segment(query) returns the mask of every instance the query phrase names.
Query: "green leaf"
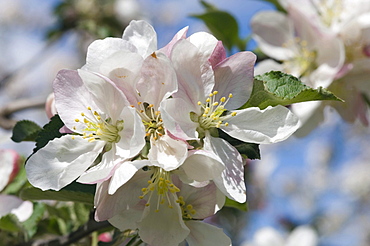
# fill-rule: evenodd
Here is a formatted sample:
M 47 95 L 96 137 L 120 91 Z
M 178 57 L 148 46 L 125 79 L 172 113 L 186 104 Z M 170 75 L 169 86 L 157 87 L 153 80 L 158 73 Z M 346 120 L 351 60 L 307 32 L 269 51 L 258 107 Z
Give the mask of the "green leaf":
M 207 13 L 190 15 L 203 21 L 211 32 L 212 32 L 217 39 L 221 40 L 226 47 L 230 50 L 234 45 L 241 49 L 245 49 L 246 43 L 245 41 L 240 40 L 239 35 L 239 29 L 238 24 L 235 18 L 229 13 L 224 11 L 218 10 L 214 7 L 206 2 L 202 1 L 203 6 L 205 6 Z
M 0 230 L 3 230 L 11 232 L 19 232 L 23 231 L 23 229 L 22 225 L 19 221 L 17 217 L 13 214 L 8 214 L 0 218 Z
M 45 208 L 44 204 L 40 203 L 36 203 L 34 206 L 32 215 L 27 220 L 22 223 L 24 228 L 26 231 L 29 238 L 33 238 L 32 237 L 37 231 L 37 226 L 38 222 L 42 219 L 44 214 Z
M 39 133 L 36 139 L 36 148 L 32 151 L 35 151 L 32 153 L 34 153 L 45 146 L 50 141 L 56 138 L 59 138 L 64 135 L 59 131 L 62 126 L 63 128 L 64 124 L 58 115 L 54 115 L 50 120 L 50 122 L 46 124 L 43 128 Z
M 249 209 L 248 204 L 247 202 L 243 203 L 239 203 L 226 197 L 225 205 L 223 206 L 228 207 L 230 207 L 238 209 L 245 212 L 248 212 Z
M 65 189 L 63 189 L 59 191 L 54 191 L 50 190 L 44 191 L 34 187 L 30 187 L 25 189 L 20 192 L 20 197 L 24 200 L 48 200 L 65 201 L 69 201 L 85 203 L 91 205 L 93 204 L 94 197 L 92 194 L 79 191 L 73 191 Z
M 258 107 L 263 110 L 269 106 L 274 106 L 281 105 L 286 106 L 295 103 L 310 101 L 327 100 L 344 101 L 339 98 L 329 91 L 321 87 L 314 89 L 309 87 L 304 84 L 297 78 L 291 75 L 283 73 L 279 71 L 272 71 L 261 75 L 255 76 L 252 93 L 249 100 L 240 109 L 251 107 Z
M 27 120 L 23 120 L 17 122 L 12 131 L 12 135 L 11 139 L 15 142 L 30 141 L 35 141 L 36 138 L 39 132 L 42 130 L 40 126 L 35 123 L 35 122 Z

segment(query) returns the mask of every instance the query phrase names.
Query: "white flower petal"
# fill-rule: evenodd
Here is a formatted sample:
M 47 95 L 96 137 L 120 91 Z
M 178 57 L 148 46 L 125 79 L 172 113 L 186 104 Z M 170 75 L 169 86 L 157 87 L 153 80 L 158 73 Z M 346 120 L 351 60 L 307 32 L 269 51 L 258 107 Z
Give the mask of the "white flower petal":
M 221 129 L 234 138 L 247 142 L 265 144 L 278 142 L 284 140 L 294 133 L 299 128 L 299 122 L 297 117 L 286 107 L 279 105 L 275 107 L 270 106 L 263 110 L 256 107 L 236 111 L 237 115 L 227 120 L 229 124 L 228 126 L 222 126 Z
M 151 148 L 148 155 L 149 160 L 156 166 L 163 168 L 166 171 L 171 171 L 178 168 L 184 161 L 186 159 L 188 150 L 187 148 L 187 144 L 181 140 L 177 140 L 173 139 L 167 135 L 165 135 L 156 140 L 152 138 L 150 142 L 151 144 Z
M 273 58 L 279 60 L 284 60 L 289 58 L 293 56 L 293 53 L 290 47 L 284 47 L 284 44 L 288 44 L 294 37 L 293 27 L 287 16 L 285 14 L 275 11 L 261 11 L 254 16 L 251 21 L 251 26 L 253 30 L 253 36 L 256 40 L 259 46 L 264 53 Z
M 90 44 L 87 51 L 86 64 L 82 69 L 91 71 L 92 72 L 100 72 L 100 67 L 103 61 L 110 56 L 116 52 L 122 50 L 132 52 L 136 52 L 136 47 L 132 44 L 120 38 L 106 38 L 103 40 L 97 40 Z
M 94 199 L 94 204 L 96 208 L 95 218 L 97 221 L 101 221 L 110 219 L 115 216 L 120 214 L 126 210 L 134 209 L 137 210 L 141 210 L 141 214 L 145 207 L 146 201 L 138 198 L 142 195 L 142 188 L 147 187 L 148 183 L 147 182 L 150 178 L 151 172 L 142 171 L 138 171 L 130 180 L 123 185 L 112 195 L 108 194 L 110 179 L 102 183 L 97 185 L 96 193 Z M 135 224 L 136 220 L 131 222 Z M 115 225 L 119 228 L 121 226 Z M 136 225 L 133 226 L 136 228 Z
M 108 82 L 106 77 L 104 80 L 103 77 L 85 70 L 78 70 L 79 75 L 83 81 L 86 87 L 92 95 L 92 98 L 100 110 L 99 111 L 109 116 L 113 122 L 117 121 L 124 107 L 130 105 L 125 96 L 112 82 Z
M 121 39 L 126 40 L 132 44 L 137 48 L 137 52 L 143 57 L 145 58 L 157 49 L 157 35 L 154 29 L 150 24 L 145 21 L 141 20 L 137 21 L 133 20 L 126 28 Z
M 194 111 L 194 104 L 190 104 L 185 101 L 181 98 L 171 98 L 166 100 L 162 101 L 161 106 L 161 114 L 165 128 L 169 131 L 175 136 L 182 139 L 186 140 L 193 139 L 197 139 L 197 135 L 196 128 L 198 127 L 198 123 L 193 122 L 190 117 L 190 112 Z
M 84 112 L 88 106 L 95 109 L 98 107 L 95 104 L 91 94 L 87 89 L 84 83 L 80 77 L 77 71 L 69 70 L 60 70 L 57 75 L 53 85 L 55 97 L 55 105 L 57 110 L 60 117 L 64 123 L 69 129 L 73 129 L 74 125 L 78 129 L 83 129 L 87 127 L 83 122 L 75 122 L 76 118 L 80 117 L 81 112 Z
M 120 119 L 124 120 L 123 125 L 123 130 L 119 132 L 121 138 L 119 142 L 115 144 L 116 146 L 116 154 L 123 158 L 130 158 L 136 156 L 142 149 L 145 145 L 145 128 L 143 124 L 141 119 L 136 112 L 135 108 L 130 107 L 126 107 L 121 111 Z
M 189 246 L 216 246 L 214 245 L 221 246 L 232 246 L 231 241 L 229 237 L 224 233 L 222 229 L 206 223 L 205 222 L 189 220 L 185 222 L 188 227 L 189 227 L 190 231 L 190 233 L 186 240 L 188 242 Z
M 215 85 L 213 90 L 218 91 L 218 93 L 216 96 L 216 101 L 219 101 L 222 96 L 228 98 L 230 92 L 234 97 L 226 104 L 225 109 L 236 109 L 243 105 L 249 98 L 252 91 L 253 86 L 254 74 L 254 64 L 256 60 L 256 56 L 251 52 L 246 51 L 237 53 L 221 62 L 215 67 L 214 66 Z
M 246 200 L 246 189 L 244 179 L 244 164 L 241 156 L 237 150 L 225 140 L 220 138 L 213 138 L 207 134 L 205 140 L 205 144 L 204 148 L 212 150 L 222 161 L 224 163 L 225 167 L 220 176 L 218 176 L 213 180 L 217 186 L 225 195 L 234 200 L 240 203 L 244 203 Z
M 202 78 L 202 73 L 201 69 L 202 63 L 201 59 L 199 57 L 199 51 L 193 44 L 186 40 L 180 40 L 174 45 L 173 50 L 171 56 L 171 60 L 176 71 L 178 83 L 178 91 L 172 96 L 175 98 L 179 97 L 182 98 L 190 104 L 195 104 L 194 109 L 197 105 L 197 101 L 205 101 L 204 90 L 204 86 Z
M 162 53 L 157 52 L 149 56 L 144 60 L 141 72 L 140 80 L 137 82 L 136 87 L 137 91 L 140 95 L 141 100 L 150 104 L 154 104 L 154 109 L 156 109 L 160 106 L 160 102 L 166 98 L 170 97 L 178 88 L 176 74 L 174 69 L 169 58 Z
M 113 146 L 111 150 L 103 154 L 101 162 L 95 166 L 92 167 L 83 173 L 77 180 L 77 182 L 83 183 L 92 184 L 105 181 L 105 180 L 109 179 L 113 172 L 116 165 L 123 161 L 115 156 L 115 146 Z
M 0 217 L 2 217 L 10 213 L 16 215 L 16 216 L 20 222 L 22 222 L 28 219 L 32 214 L 33 210 L 33 206 L 32 202 L 28 201 L 24 201 L 17 197 L 12 195 L 8 195 L 0 194 Z
M 136 161 L 127 161 L 122 163 L 115 171 L 110 181 L 109 185 L 108 194 L 112 195 L 113 194 L 123 185 L 129 181 L 136 173 L 139 170 L 145 166 L 151 166 L 151 162 L 148 160 L 138 160 Z
M 39 150 L 29 158 L 25 167 L 28 179 L 32 185 L 43 190 L 53 189 L 54 190 L 59 190 L 70 183 L 82 174 L 94 161 L 102 150 L 105 144 L 103 141 L 98 141 L 88 142 L 88 140 L 78 136 L 76 136 L 74 140 L 69 134 L 60 138 L 57 138 L 49 142 L 46 146 Z
M 168 198 L 173 206 L 172 208 L 169 208 L 167 204 L 161 204 L 158 200 L 160 196 L 153 195 L 151 199 L 150 204 L 144 211 L 143 215 L 142 220 L 138 222 L 139 235 L 142 240 L 150 245 L 171 246 L 177 245 L 185 239 L 189 234 L 190 230 L 186 226 L 183 221 L 182 216 L 182 212 L 179 206 L 176 202 L 176 195 L 170 194 Z
M 195 151 L 189 151 L 189 157 L 185 161 L 181 167 L 189 178 L 199 182 L 207 181 L 212 180 L 221 175 L 225 168 L 224 164 L 220 158 L 212 151 L 206 150 L 197 150 Z

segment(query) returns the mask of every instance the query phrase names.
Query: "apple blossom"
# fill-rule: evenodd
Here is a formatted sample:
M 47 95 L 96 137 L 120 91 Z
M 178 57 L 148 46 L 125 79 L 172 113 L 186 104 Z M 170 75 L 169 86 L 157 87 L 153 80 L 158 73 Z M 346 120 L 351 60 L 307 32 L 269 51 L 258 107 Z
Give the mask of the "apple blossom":
M 55 104 L 59 115 L 66 127 L 70 129 L 74 134 L 69 134 L 53 140 L 29 158 L 26 165 L 27 176 L 31 184 L 44 190 L 49 189 L 58 190 L 70 183 L 81 175 L 89 168 L 88 172 L 81 177 L 82 181 L 94 182 L 108 178 L 114 166 L 125 159 L 133 157 L 139 153 L 145 144 L 144 136 L 145 132 L 138 115 L 129 105 L 124 95 L 107 79 L 83 70 L 76 71 L 62 70 L 58 74 L 54 82 Z M 101 154 L 101 161 L 96 161 Z
M 229 135 L 244 142 L 261 143 L 272 143 L 287 139 L 298 127 L 298 120 L 287 108 L 280 106 L 267 108 L 263 110 L 256 108 L 249 108 L 238 110 L 248 99 L 252 89 L 253 81 L 253 68 L 256 56 L 250 52 L 241 52 L 227 58 L 222 44 L 214 40 L 214 49 L 208 56 L 204 56 L 203 50 L 192 43 L 199 44 L 204 36 L 200 36 L 196 42 L 189 40 L 179 40 L 172 49 L 171 58 L 175 68 L 180 89 L 169 99 L 162 103 L 162 115 L 166 129 L 179 138 L 186 140 L 200 140 L 202 150 L 191 151 L 189 157 L 181 167 L 190 178 L 199 181 L 214 180 L 218 187 L 229 197 L 239 202 L 246 202 L 243 167 L 243 161 L 237 150 L 226 141 L 212 136 L 215 130 L 220 129 Z M 198 170 L 203 170 L 201 177 Z
M 230 245 L 230 239 L 218 229 L 213 226 L 198 221 L 212 215 L 216 212 L 223 206 L 225 199 L 212 182 L 200 188 L 196 188 L 192 186 L 182 183 L 178 177 L 172 172 L 167 172 L 160 168 L 156 167 L 138 171 L 126 184 L 121 187 L 112 195 L 108 194 L 109 180 L 98 185 L 95 200 L 96 211 L 95 218 L 98 220 L 107 220 L 116 227 L 123 231 L 129 229 L 138 229 L 139 236 L 143 241 L 152 245 L 177 245 L 185 240 L 191 245 L 214 245 L 215 241 L 220 245 Z M 128 192 L 131 196 L 126 195 Z

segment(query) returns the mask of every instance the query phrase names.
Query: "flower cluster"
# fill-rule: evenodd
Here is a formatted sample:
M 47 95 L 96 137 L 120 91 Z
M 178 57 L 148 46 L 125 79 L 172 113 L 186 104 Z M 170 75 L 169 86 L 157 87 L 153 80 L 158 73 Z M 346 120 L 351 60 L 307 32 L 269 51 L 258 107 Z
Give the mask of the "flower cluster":
M 62 137 L 53 139 L 29 158 L 26 165 L 27 176 L 31 184 L 43 190 L 59 190 L 74 181 L 86 184 L 96 184 L 95 205 L 95 219 L 99 221 L 106 220 L 121 230 L 138 229 L 141 240 L 151 245 L 174 246 L 186 240 L 189 245 L 230 245 L 230 239 L 216 227 L 200 221 L 214 214 L 224 205 L 225 196 L 240 203 L 246 202 L 246 189 L 244 181 L 244 159 L 235 147 L 219 135 L 221 131 L 239 141 L 259 144 L 274 143 L 285 139 L 295 132 L 299 125 L 297 117 L 284 106 L 268 107 L 262 110 L 257 107 L 240 109 L 250 96 L 252 90 L 255 55 L 246 51 L 227 57 L 222 43 L 209 33 L 199 32 L 186 38 L 187 28 L 181 29 L 165 47 L 158 49 L 154 28 L 144 21 L 132 21 L 125 30 L 122 38 L 110 38 L 94 41 L 88 48 L 86 64 L 78 71 L 64 70 L 59 72 L 54 82 L 55 109 L 65 126 L 60 130 L 66 133 Z
M 369 94 L 368 85 L 370 54 L 369 50 L 370 44 L 369 26 L 370 2 L 365 0 L 322 0 L 318 1 L 304 0 L 279 0 L 288 14 L 274 11 L 264 11 L 257 14 L 251 22 L 255 39 L 263 52 L 270 57 L 281 62 L 279 63 L 269 59 L 260 63 L 256 69 L 257 73 L 273 70 L 278 70 L 293 74 L 298 77 L 305 83 L 314 88 L 322 87 L 327 88 L 345 101 L 345 104 L 328 102 L 314 102 L 292 105 L 292 111 L 297 114 L 305 125 L 302 133 L 307 133 L 315 127 L 322 119 L 323 108 L 327 105 L 333 106 L 346 121 L 352 122 L 358 119 L 364 124 L 368 125 L 367 105 Z

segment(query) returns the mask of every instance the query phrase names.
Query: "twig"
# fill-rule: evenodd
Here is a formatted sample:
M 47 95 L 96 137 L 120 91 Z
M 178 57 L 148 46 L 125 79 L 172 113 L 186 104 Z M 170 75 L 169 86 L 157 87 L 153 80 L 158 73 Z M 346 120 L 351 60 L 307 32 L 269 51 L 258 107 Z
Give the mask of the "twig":
M 16 101 L 11 102 L 4 106 L 0 108 L 0 127 L 8 130 L 13 128 L 16 123 L 16 121 L 10 118 L 11 115 L 16 112 L 26 109 L 33 108 L 44 107 L 45 103 L 45 99 L 41 99 L 40 98 L 36 99 L 23 99 Z

